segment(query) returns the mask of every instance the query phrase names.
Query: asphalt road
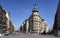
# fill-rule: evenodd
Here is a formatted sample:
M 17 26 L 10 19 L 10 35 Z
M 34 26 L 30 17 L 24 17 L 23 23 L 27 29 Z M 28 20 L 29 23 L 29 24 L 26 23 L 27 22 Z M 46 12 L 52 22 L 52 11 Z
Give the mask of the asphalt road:
M 35 34 L 30 34 L 20 33 L 16 32 L 16 33 L 8 35 L 9 36 L 0 36 L 0 38 L 60 38 L 60 37 L 56 37 L 52 35 L 47 35 Z

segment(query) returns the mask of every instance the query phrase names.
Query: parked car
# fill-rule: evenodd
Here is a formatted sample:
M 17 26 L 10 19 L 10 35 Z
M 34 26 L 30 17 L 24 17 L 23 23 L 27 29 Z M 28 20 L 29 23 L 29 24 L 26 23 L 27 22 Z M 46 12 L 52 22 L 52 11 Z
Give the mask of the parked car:
M 7 36 L 9 35 L 9 32 L 5 32 L 4 35 Z

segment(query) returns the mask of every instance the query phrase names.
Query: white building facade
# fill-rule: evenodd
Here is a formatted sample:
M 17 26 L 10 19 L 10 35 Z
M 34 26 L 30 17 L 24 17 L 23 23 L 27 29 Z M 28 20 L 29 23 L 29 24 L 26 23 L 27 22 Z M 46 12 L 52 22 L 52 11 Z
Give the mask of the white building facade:
M 9 30 L 10 26 L 10 16 L 8 12 L 6 11 L 7 23 L 7 27 Z
M 43 33 L 46 29 L 46 24 L 44 20 L 39 16 L 39 12 L 36 6 L 36 4 L 35 4 L 33 9 L 32 12 L 31 16 L 30 16 L 27 21 L 27 18 L 24 22 L 26 23 L 24 24 L 23 25 L 24 29 L 26 33 L 30 32 L 31 33 Z

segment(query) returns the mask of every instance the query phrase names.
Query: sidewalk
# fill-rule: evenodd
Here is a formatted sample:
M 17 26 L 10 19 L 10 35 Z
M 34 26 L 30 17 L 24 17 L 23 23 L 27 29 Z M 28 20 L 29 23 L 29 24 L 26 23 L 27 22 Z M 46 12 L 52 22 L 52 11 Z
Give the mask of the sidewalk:
M 0 36 L 4 36 L 4 34 L 0 34 Z

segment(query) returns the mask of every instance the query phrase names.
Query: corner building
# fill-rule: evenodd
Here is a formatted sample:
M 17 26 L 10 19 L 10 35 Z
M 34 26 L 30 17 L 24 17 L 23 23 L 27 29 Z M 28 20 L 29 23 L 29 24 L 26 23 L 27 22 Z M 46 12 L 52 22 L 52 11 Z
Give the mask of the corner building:
M 37 33 L 35 32 L 39 33 L 39 32 L 41 28 L 40 29 L 41 17 L 39 15 L 39 11 L 38 11 L 35 3 L 33 10 L 32 9 L 32 14 L 29 18 L 29 22 L 30 28 L 30 32 L 34 32 Z
M 30 33 L 28 32 L 33 33 L 43 33 L 45 31 L 46 33 L 46 26 L 47 26 L 45 22 L 45 20 L 44 20 L 39 16 L 39 12 L 36 6 L 36 4 L 34 4 L 34 9 L 33 7 L 32 13 L 29 17 L 27 21 L 27 18 L 23 23 L 23 27 L 22 25 L 23 28 L 21 29 L 25 29 L 22 31 L 25 31 L 26 33 Z

